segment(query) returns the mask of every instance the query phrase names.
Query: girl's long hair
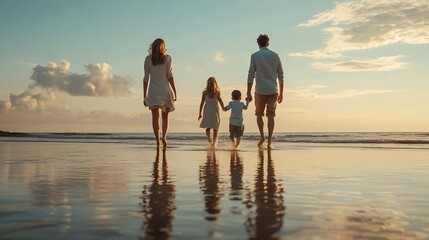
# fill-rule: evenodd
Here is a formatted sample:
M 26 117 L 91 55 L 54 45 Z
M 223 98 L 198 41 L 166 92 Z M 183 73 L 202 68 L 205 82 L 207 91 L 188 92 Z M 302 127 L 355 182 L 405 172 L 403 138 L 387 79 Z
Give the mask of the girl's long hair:
M 149 49 L 149 54 L 151 54 L 151 61 L 154 66 L 158 65 L 159 64 L 164 64 L 166 60 L 166 47 L 165 42 L 163 39 L 159 38 L 155 40 L 154 41 L 150 46 Z
M 206 87 L 204 91 L 205 95 L 209 97 L 209 98 L 213 98 L 215 96 L 220 96 L 220 89 L 218 85 L 217 81 L 215 77 L 212 77 L 208 78 Z

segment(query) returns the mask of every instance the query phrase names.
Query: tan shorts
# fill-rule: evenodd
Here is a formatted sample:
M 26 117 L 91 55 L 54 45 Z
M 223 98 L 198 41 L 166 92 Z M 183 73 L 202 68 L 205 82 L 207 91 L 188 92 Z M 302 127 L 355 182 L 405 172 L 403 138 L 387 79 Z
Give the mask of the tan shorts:
M 275 117 L 275 114 L 277 103 L 278 94 L 260 95 L 262 94 L 255 93 L 255 115 L 258 116 L 264 116 L 265 109 L 266 107 L 266 116 L 271 116 Z

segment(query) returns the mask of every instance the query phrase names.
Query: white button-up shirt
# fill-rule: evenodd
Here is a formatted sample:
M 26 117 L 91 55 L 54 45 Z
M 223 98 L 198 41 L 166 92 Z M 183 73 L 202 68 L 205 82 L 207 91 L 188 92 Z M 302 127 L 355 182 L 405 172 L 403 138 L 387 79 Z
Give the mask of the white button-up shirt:
M 280 84 L 283 84 L 284 79 L 283 70 L 280 58 L 276 52 L 270 50 L 266 47 L 262 47 L 260 50 L 256 52 L 251 55 L 251 60 L 248 75 L 248 83 L 253 83 L 255 78 L 256 84 L 255 89 L 256 93 L 264 95 L 274 94 L 278 93 L 277 78 Z

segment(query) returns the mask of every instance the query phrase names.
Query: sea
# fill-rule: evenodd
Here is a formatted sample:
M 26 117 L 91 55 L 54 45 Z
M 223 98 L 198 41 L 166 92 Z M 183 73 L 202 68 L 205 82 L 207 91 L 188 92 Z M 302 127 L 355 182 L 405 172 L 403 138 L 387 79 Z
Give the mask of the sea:
M 321 146 L 352 147 L 409 148 L 414 148 L 429 149 L 429 132 L 296 132 L 276 132 L 273 138 L 273 142 L 280 147 L 303 145 L 313 146 L 317 145 Z M 0 141 L 23 142 L 65 142 L 88 143 L 116 143 L 146 145 L 154 145 L 154 139 L 153 133 L 130 132 L 126 133 L 90 133 L 68 132 L 57 132 L 53 133 L 47 132 L 39 132 L 37 133 L 29 133 L 21 137 L 7 136 L 0 137 Z M 169 144 L 176 147 L 189 145 L 192 146 L 207 146 L 207 139 L 204 133 L 184 133 L 168 133 Z M 242 138 L 242 142 L 247 142 L 253 144 L 259 140 L 259 134 L 255 132 L 251 132 L 245 134 Z M 228 133 L 219 133 L 219 143 L 229 144 L 229 137 Z

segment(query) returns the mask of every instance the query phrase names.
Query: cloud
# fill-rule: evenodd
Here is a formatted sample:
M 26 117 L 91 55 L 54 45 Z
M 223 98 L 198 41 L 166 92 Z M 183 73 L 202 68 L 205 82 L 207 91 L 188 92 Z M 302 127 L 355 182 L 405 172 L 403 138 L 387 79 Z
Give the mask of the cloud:
M 9 101 L 0 101 L 0 112 L 6 112 L 18 110 L 23 110 L 33 112 L 41 112 L 45 110 L 46 108 L 46 103 L 50 100 L 40 94 L 33 94 L 28 90 L 23 93 L 16 95 L 12 93 L 10 94 Z
M 318 62 L 312 63 L 313 67 L 320 70 L 325 70 L 329 72 L 351 72 L 374 71 L 390 71 L 404 68 L 409 63 L 398 61 L 404 56 L 398 55 L 399 56 L 382 57 L 375 59 L 366 59 L 345 61 L 333 62 Z
M 31 77 L 34 83 L 30 85 L 31 88 L 38 87 L 52 91 L 60 91 L 65 92 L 73 96 L 115 97 L 128 95 L 131 92 L 129 88 L 132 82 L 132 78 L 119 76 L 111 74 L 111 66 L 106 63 L 89 64 L 84 66 L 89 73 L 90 74 L 79 74 L 70 72 L 70 62 L 63 60 L 58 64 L 52 62 L 47 65 L 38 65 L 33 68 L 33 73 Z
M 371 89 L 348 89 L 336 92 L 330 93 L 319 93 L 314 90 L 322 88 L 320 87 L 316 87 L 312 86 L 292 89 L 287 89 L 286 92 L 296 98 L 311 99 L 341 99 L 359 96 L 363 95 L 374 94 L 387 93 L 398 92 L 398 90 Z M 325 85 L 323 88 L 327 88 Z M 315 85 L 318 86 L 320 85 Z
M 63 106 L 53 104 L 56 92 L 65 92 L 73 96 L 93 96 L 112 97 L 129 95 L 131 93 L 130 86 L 133 80 L 129 77 L 123 77 L 111 74 L 111 65 L 105 63 L 89 64 L 84 66 L 89 74 L 78 74 L 70 72 L 70 62 L 63 60 L 58 64 L 52 62 L 47 65 L 36 65 L 33 69 L 33 73 L 31 78 L 34 82 L 30 84 L 24 92 L 20 94 L 11 93 L 9 99 L 5 101 L 0 100 L 0 112 L 25 111 L 34 113 L 53 112 L 68 112 L 67 108 Z M 35 93 L 38 86 L 46 93 Z
M 319 50 L 315 50 L 313 51 L 307 51 L 303 53 L 297 52 L 289 53 L 289 56 L 296 57 L 308 57 L 314 59 L 327 59 L 338 58 L 342 57 L 342 55 L 338 53 L 331 53 L 323 52 Z
M 338 2 L 333 9 L 318 14 L 305 23 L 298 25 L 301 27 L 310 27 L 328 23 L 330 26 L 322 30 L 330 35 L 326 42 L 322 52 L 330 53 L 334 53 L 352 50 L 368 49 L 375 48 L 396 43 L 419 44 L 425 44 L 429 43 L 429 0 L 359 0 L 361 1 L 343 2 Z
M 217 51 L 214 56 L 214 60 L 213 61 L 217 63 L 221 63 L 225 62 L 224 53 L 220 51 Z

